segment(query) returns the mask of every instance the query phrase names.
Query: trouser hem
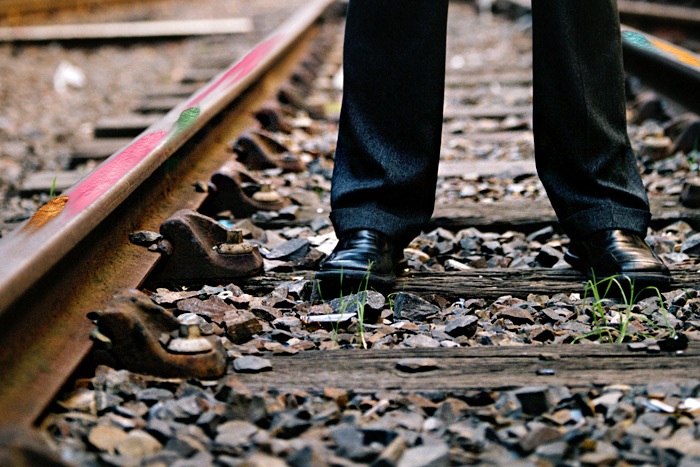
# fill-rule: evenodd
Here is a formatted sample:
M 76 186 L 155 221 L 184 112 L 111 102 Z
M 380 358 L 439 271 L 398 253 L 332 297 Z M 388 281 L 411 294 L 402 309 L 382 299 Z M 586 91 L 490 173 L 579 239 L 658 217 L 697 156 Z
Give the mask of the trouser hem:
M 331 211 L 330 215 L 336 234 L 340 238 L 345 234 L 355 230 L 364 229 L 369 229 L 381 232 L 391 238 L 398 246 L 402 247 L 408 244 L 418 234 L 425 223 L 423 222 L 411 222 L 404 218 L 380 209 L 378 206 L 374 205 L 367 206 L 335 209 Z M 429 215 L 428 217 L 425 222 L 429 221 Z
M 646 232 L 651 216 L 649 211 L 634 209 L 611 205 L 605 205 L 585 210 L 568 217 L 560 222 L 560 224 L 568 236 L 574 241 L 582 240 L 598 231 L 612 229 L 618 229 L 631 231 L 637 233 L 643 238 L 646 236 Z

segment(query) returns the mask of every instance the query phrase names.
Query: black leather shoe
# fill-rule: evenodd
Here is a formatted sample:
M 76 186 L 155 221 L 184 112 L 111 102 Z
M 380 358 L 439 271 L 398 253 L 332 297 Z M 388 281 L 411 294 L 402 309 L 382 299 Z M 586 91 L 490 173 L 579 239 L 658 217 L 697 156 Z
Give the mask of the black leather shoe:
M 584 241 L 572 242 L 564 257 L 567 262 L 574 268 L 586 273 L 590 280 L 594 275 L 596 280 L 617 276 L 628 279 L 643 286 L 651 285 L 658 286 L 664 286 L 669 284 L 671 280 L 670 271 L 661 261 L 641 237 L 635 233 L 627 231 L 614 229 L 599 231 Z
M 334 250 L 321 264 L 319 272 L 314 276 L 323 283 L 323 288 L 340 288 L 342 283 L 342 289 L 355 292 L 366 287 L 380 289 L 388 289 L 394 285 L 396 278 L 394 270 L 402 251 L 397 249 L 390 238 L 379 232 L 367 229 L 353 231 L 343 236 Z

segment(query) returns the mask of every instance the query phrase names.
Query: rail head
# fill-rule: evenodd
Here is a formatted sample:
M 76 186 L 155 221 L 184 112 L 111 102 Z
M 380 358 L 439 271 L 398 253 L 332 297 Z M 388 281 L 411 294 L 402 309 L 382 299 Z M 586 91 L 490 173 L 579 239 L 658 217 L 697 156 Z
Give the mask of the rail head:
M 657 91 L 693 112 L 700 113 L 700 55 L 645 32 L 623 25 L 622 30 L 622 44 L 624 53 L 625 69 L 638 77 Z
M 623 24 L 621 28 L 625 70 L 637 76 L 657 91 L 691 111 L 700 113 L 700 56 L 679 46 L 662 39 Z M 642 15 L 646 18 L 652 18 L 656 15 L 663 14 L 663 21 L 686 19 L 686 23 L 700 21 L 700 10 L 686 7 L 673 7 L 666 5 L 652 5 L 642 2 L 620 0 L 618 8 L 621 15 L 634 13 L 638 16 Z M 524 12 L 530 12 L 533 0 L 499 0 L 499 2 L 512 6 Z
M 215 77 L 207 84 L 134 139 L 131 143 L 115 153 L 57 198 L 39 210 L 37 214 L 0 241 L 0 316 L 96 227 L 192 136 L 259 78 L 324 13 L 335 0 L 314 0 L 296 13 L 241 59 Z

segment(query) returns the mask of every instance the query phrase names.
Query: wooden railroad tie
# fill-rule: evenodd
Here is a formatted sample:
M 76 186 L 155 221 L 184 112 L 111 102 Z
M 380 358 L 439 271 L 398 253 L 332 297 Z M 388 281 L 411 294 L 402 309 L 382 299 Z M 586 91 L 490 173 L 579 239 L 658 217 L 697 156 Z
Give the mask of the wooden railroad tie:
M 318 390 L 327 387 L 335 387 L 361 393 L 375 393 L 381 390 L 415 392 L 446 391 L 462 391 L 472 389 L 503 389 L 536 385 L 565 385 L 575 387 L 590 387 L 590 385 L 635 384 L 662 381 L 680 383 L 695 375 L 687 369 L 700 366 L 700 343 L 692 342 L 682 354 L 671 353 L 648 354 L 644 352 L 632 352 L 623 344 L 596 345 L 592 344 L 531 346 L 480 347 L 464 348 L 365 350 L 340 350 L 329 352 L 304 352 L 291 356 L 271 356 L 272 371 L 255 374 L 238 374 L 239 381 L 251 388 L 275 388 L 281 390 L 299 389 Z M 398 363 L 413 358 L 432 359 L 437 363 L 432 370 L 413 373 L 400 370 Z
M 510 269 L 488 268 L 469 271 L 449 272 L 415 272 L 399 276 L 393 291 L 413 293 L 424 296 L 437 294 L 449 300 L 456 300 L 460 298 L 476 298 L 493 299 L 508 295 L 519 298 L 526 298 L 530 294 L 549 295 L 579 293 L 584 297 L 586 280 L 584 275 L 572 269 L 531 268 L 523 269 Z M 297 271 L 299 272 L 273 274 L 237 281 L 236 284 L 242 287 L 247 294 L 267 294 L 283 283 L 301 278 L 312 280 L 313 271 Z M 699 265 L 684 265 L 671 268 L 672 278 L 671 289 L 693 288 L 698 286 L 698 273 Z

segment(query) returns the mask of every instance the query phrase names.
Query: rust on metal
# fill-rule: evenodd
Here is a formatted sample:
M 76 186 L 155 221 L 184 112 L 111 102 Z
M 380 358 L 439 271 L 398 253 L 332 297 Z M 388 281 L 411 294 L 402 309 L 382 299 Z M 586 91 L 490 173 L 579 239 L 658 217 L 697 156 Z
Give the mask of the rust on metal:
M 64 192 L 69 198 L 64 208 L 52 224 L 53 229 L 40 229 L 29 239 L 19 230 L 4 238 L 0 246 L 5 262 L 0 277 L 0 312 L 9 306 L 16 296 L 24 292 L 44 274 L 64 255 L 84 238 L 157 169 L 209 121 L 252 85 L 285 53 L 331 4 L 332 0 L 317 0 L 303 9 L 234 65 L 222 72 L 209 83 L 148 128 L 129 145 L 111 156 L 75 185 Z M 181 118 L 196 115 L 196 118 Z
M 255 112 L 255 117 L 266 130 L 273 132 L 291 133 L 292 127 L 282 116 L 282 110 L 277 106 L 265 106 Z
M 262 137 L 256 134 L 245 133 L 238 138 L 233 146 L 233 150 L 236 154 L 239 161 L 244 164 L 249 168 L 255 170 L 262 170 L 272 168 L 280 168 L 287 172 L 303 172 L 306 167 L 299 157 L 287 151 L 281 152 L 276 152 L 269 150 L 265 147 L 267 143 L 262 141 Z
M 227 210 L 237 217 L 247 217 L 258 211 L 278 211 L 291 204 L 288 199 L 277 196 L 267 196 L 263 197 L 245 194 L 244 186 L 261 186 L 261 190 L 264 185 L 255 180 L 240 162 L 231 159 L 225 164 L 212 176 L 211 181 L 213 188 L 200 210 L 204 213 L 212 215 Z
M 118 365 L 130 371 L 164 377 L 189 377 L 207 379 L 219 378 L 226 373 L 226 352 L 219 339 L 201 337 L 197 335 L 177 336 L 181 329 L 181 323 L 169 311 L 154 303 L 144 294 L 136 290 L 128 290 L 117 294 L 104 310 L 89 313 L 88 318 L 95 321 L 97 328 L 94 339 L 105 349 Z M 194 344 L 187 346 L 188 341 Z M 179 342 L 179 346 L 172 345 Z
M 306 54 L 317 30 L 311 26 L 333 1 L 317 0 L 308 5 L 243 58 L 145 131 L 130 144 L 113 155 L 65 193 L 70 198 L 61 213 L 48 223 L 32 232 L 16 230 L 0 241 L 0 256 L 4 259 L 0 272 L 0 357 L 0 410 L 6 423 L 27 425 L 34 422 L 91 348 L 89 336 L 94 326 L 85 318 L 85 312 L 103 308 L 118 290 L 139 287 L 161 258 L 160 254 L 150 252 L 129 242 L 128 234 L 140 230 L 154 230 L 175 211 L 185 208 L 196 209 L 207 195 L 192 190 L 195 183 L 209 178 L 231 155 L 225 151 L 225 144 L 256 123 L 251 113 L 273 97 L 279 82 L 291 75 L 297 64 Z M 184 110 L 199 107 L 198 118 L 188 122 L 178 121 Z M 191 141 L 191 136 L 206 125 L 211 124 L 206 133 L 212 137 Z M 228 106 L 228 112 L 212 124 L 211 119 Z
M 180 210 L 161 225 L 160 232 L 172 245 L 173 252 L 168 258 L 156 281 L 174 280 L 179 281 L 193 281 L 213 279 L 229 280 L 233 278 L 252 276 L 261 272 L 263 268 L 263 260 L 257 248 L 249 244 L 241 243 L 234 233 L 228 230 L 215 220 L 191 210 Z

